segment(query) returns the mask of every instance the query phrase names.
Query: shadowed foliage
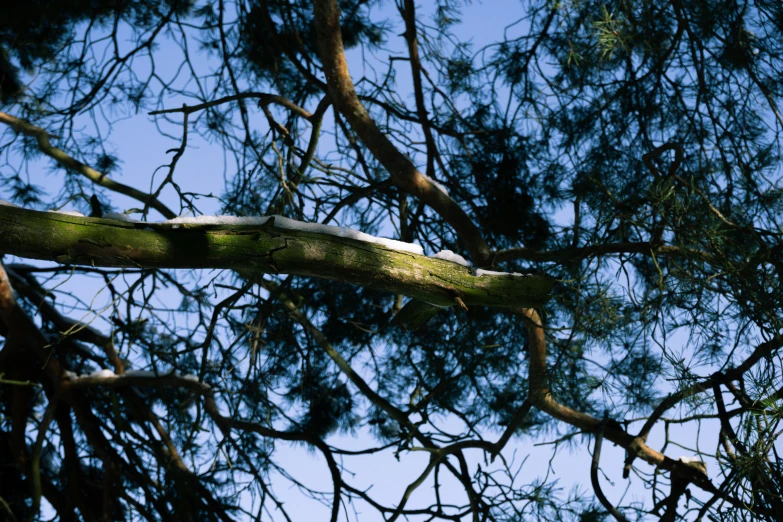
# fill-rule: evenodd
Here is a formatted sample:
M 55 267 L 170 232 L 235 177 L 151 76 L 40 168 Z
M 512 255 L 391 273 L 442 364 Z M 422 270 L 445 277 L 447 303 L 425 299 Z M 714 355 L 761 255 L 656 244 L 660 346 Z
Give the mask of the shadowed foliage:
M 99 1 L 19 2 L 0 17 L 0 199 L 28 209 L 0 209 L 0 520 L 297 520 L 306 505 L 316 519 L 494 521 L 549 520 L 780 520 L 783 509 L 779 439 L 783 417 L 783 222 L 782 158 L 783 6 L 778 0 L 466 1 L 363 0 Z M 429 256 L 447 249 L 471 262 L 469 268 L 327 233 L 225 222 L 146 223 L 202 213 L 235 216 L 279 215 L 303 222 L 339 226 L 422 246 Z M 159 151 L 113 141 L 112 132 L 128 118 L 162 143 Z M 554 472 L 569 450 L 583 457 L 585 486 L 567 489 Z M 223 158 L 223 171 L 203 172 L 188 161 L 200 148 Z M 321 484 L 302 476 L 296 452 L 321 471 Z M 394 491 L 370 487 L 395 472 L 401 477 Z M 624 451 L 624 461 L 600 455 L 611 444 Z M 30 211 L 77 209 L 91 218 Z M 546 452 L 554 464 L 525 464 Z M 135 166 L 152 156 L 159 169 Z

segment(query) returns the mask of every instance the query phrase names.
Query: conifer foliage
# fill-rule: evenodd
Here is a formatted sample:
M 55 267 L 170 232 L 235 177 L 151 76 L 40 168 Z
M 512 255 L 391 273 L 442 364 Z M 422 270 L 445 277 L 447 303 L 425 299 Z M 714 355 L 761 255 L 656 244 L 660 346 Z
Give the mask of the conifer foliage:
M 484 1 L 485 14 L 502 8 L 502 26 L 485 28 L 474 3 L 457 0 L 370 0 L 102 1 L 44 2 L 30 0 L 0 14 L 0 424 L 0 520 L 298 520 L 294 495 L 312 502 L 320 520 L 507 521 L 536 520 L 782 520 L 783 506 L 779 434 L 783 433 L 783 157 L 783 4 L 778 0 L 564 0 Z M 159 153 L 112 141 L 113 126 L 130 117 L 169 148 L 154 172 L 135 171 L 134 159 Z M 547 451 L 556 464 L 571 451 L 585 456 L 582 488 L 564 489 L 553 472 L 523 464 L 525 455 Z M 373 475 L 353 471 L 384 454 L 396 457 L 401 471 L 395 487 L 373 488 Z M 190 173 L 182 166 L 202 147 L 223 156 L 223 171 Z M 317 483 L 292 472 L 291 452 L 322 468 Z M 203 214 L 286 217 L 267 220 L 197 218 Z M 199 185 L 205 178 L 223 180 L 219 193 Z M 607 457 L 609 447 L 620 448 L 623 458 Z

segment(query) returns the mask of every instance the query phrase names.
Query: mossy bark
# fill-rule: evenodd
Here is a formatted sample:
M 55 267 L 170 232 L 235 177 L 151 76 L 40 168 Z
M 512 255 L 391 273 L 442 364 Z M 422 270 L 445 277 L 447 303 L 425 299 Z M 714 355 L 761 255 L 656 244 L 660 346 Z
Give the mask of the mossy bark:
M 458 297 L 467 305 L 510 307 L 535 307 L 547 302 L 553 283 L 551 278 L 538 275 L 513 276 L 509 275 L 475 276 L 470 268 L 442 260 L 390 249 L 380 245 L 326 234 L 278 228 L 272 220 L 262 225 L 227 225 L 139 223 L 73 216 L 49 212 L 40 212 L 9 206 L 0 206 L 0 252 L 22 257 L 53 261 L 63 264 L 117 267 L 201 269 L 232 269 L 244 273 L 282 273 L 331 279 L 407 296 L 440 306 L 452 306 Z

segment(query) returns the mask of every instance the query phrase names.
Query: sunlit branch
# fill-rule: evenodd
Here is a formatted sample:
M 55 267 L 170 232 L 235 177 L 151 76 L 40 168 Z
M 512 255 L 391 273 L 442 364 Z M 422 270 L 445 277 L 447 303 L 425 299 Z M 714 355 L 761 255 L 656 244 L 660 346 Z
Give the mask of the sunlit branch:
M 457 296 L 467 305 L 510 307 L 540 305 L 548 299 L 553 282 L 550 278 L 538 275 L 517 276 L 500 274 L 474 275 L 468 267 L 379 244 L 319 232 L 277 227 L 272 219 L 258 225 L 177 224 L 117 221 L 33 211 L 0 204 L 0 251 L 23 257 L 55 261 L 62 264 L 81 264 L 93 266 L 164 268 L 223 268 L 240 270 L 244 273 L 285 273 L 337 280 L 415 298 L 441 306 L 453 306 Z

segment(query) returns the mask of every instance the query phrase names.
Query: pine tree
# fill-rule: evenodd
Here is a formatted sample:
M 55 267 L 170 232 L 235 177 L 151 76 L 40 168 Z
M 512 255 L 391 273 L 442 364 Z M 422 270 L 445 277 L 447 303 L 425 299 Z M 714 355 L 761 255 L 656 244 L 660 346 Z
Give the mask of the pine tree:
M 26 2 L 0 16 L 0 214 L 0 515 L 6 520 L 291 520 L 280 491 L 295 491 L 324 503 L 331 520 L 764 520 L 782 520 L 783 486 L 778 452 L 783 416 L 783 185 L 781 149 L 783 82 L 783 4 L 774 0 L 503 2 L 509 25 L 492 29 L 493 42 L 477 45 L 469 31 L 481 36 L 470 1 L 243 0 L 233 3 L 168 0 L 151 2 Z M 111 129 L 130 116 L 176 143 L 155 173 L 128 172 L 132 158 L 112 152 Z M 589 486 L 565 492 L 551 473 L 519 465 L 520 455 L 545 449 L 556 455 L 569 450 L 592 455 Z M 393 500 L 352 473 L 353 464 L 385 452 L 405 466 L 422 463 L 412 483 L 400 484 Z M 216 148 L 225 156 L 222 193 L 209 193 L 181 168 L 197 144 Z M 327 472 L 329 484 L 299 483 L 280 456 L 290 449 L 316 457 Z M 625 463 L 600 456 L 610 443 L 625 452 Z M 645 495 L 620 496 L 607 475 Z M 31 172 L 43 166 L 51 171 L 44 187 Z M 202 217 L 212 207 L 224 218 Z

